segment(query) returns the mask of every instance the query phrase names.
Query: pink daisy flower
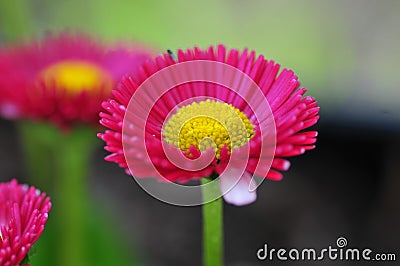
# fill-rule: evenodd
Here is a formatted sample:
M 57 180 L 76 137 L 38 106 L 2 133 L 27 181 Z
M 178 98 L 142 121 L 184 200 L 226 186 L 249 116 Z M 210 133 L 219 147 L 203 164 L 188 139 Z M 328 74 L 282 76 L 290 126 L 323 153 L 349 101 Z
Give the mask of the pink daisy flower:
M 10 182 L 6 183 L 0 183 L 0 225 L 1 229 L 0 234 L 0 265 L 18 265 L 23 261 L 29 250 L 38 239 L 44 230 L 44 226 L 47 221 L 49 212 L 51 208 L 50 198 L 32 186 L 18 184 L 15 179 Z
M 254 51 L 227 50 L 223 45 L 202 50 L 196 47 L 188 51 L 179 50 L 177 60 L 168 53 L 158 57 L 153 61 L 148 61 L 140 68 L 138 76 L 124 77 L 116 90 L 112 92 L 113 98 L 103 102 L 104 112 L 100 113 L 101 119 L 100 123 L 109 129 L 98 135 L 106 144 L 105 149 L 111 153 L 105 160 L 114 162 L 127 169 L 127 173 L 139 178 L 155 177 L 149 165 L 153 165 L 164 179 L 174 182 L 182 183 L 203 177 L 222 175 L 228 164 L 233 151 L 240 153 L 244 146 L 250 147 L 244 173 L 232 171 L 225 177 L 220 179 L 221 191 L 226 202 L 236 205 L 246 205 L 256 200 L 256 191 L 249 191 L 253 175 L 279 181 L 282 177 L 281 171 L 289 170 L 290 164 L 287 157 L 299 155 L 315 147 L 317 131 L 304 131 L 317 122 L 319 109 L 314 98 L 305 95 L 306 89 L 300 88 L 297 76 L 290 70 L 284 69 L 279 72 L 280 65 L 266 59 L 261 55 L 257 57 Z M 154 98 L 145 96 L 142 100 L 136 101 L 137 107 L 134 114 L 127 112 L 128 105 L 132 97 L 142 84 L 155 73 L 179 63 L 205 60 L 226 64 L 246 74 L 259 87 L 262 96 L 268 103 L 273 116 L 276 147 L 269 162 L 261 156 L 263 137 L 261 133 L 271 131 L 267 128 L 262 128 L 262 123 L 258 121 L 251 106 L 235 92 L 221 85 L 200 81 L 179 85 L 167 91 L 157 99 L 148 116 L 141 116 L 141 104 Z M 188 159 L 198 159 L 203 151 L 213 150 L 215 154 L 213 160 L 205 167 L 196 171 L 190 171 L 176 166 L 165 153 L 171 149 L 180 151 Z M 135 143 L 135 129 L 140 122 L 145 123 L 145 144 L 150 160 L 144 160 L 143 154 Z M 260 101 L 257 97 L 249 95 L 250 101 Z M 129 167 L 129 160 L 137 162 L 134 167 Z M 128 137 L 124 138 L 123 128 L 127 130 Z M 210 67 L 198 71 L 214 71 Z M 240 174 L 240 179 L 230 177 Z M 260 164 L 264 166 L 263 171 L 258 168 Z M 123 145 L 132 142 L 129 148 Z M 181 75 L 190 75 L 190 73 L 181 73 Z M 199 116 L 193 119 L 193 114 Z
M 140 47 L 133 47 L 129 50 L 123 47 L 107 47 L 86 36 L 65 33 L 58 36 L 49 36 L 38 42 L 19 46 L 3 48 L 0 52 L 0 92 L 2 96 L 0 100 L 0 115 L 8 119 L 25 118 L 41 120 L 49 120 L 63 127 L 69 127 L 76 122 L 97 124 L 101 102 L 109 96 L 112 89 L 125 73 L 132 72 L 150 56 L 150 52 Z

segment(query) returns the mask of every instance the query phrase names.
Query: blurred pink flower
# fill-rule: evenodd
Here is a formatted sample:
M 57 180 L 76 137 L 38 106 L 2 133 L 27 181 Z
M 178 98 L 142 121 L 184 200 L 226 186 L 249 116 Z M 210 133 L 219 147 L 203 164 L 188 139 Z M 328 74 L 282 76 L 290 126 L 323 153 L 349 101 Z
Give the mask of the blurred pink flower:
M 89 123 L 97 125 L 101 102 L 109 96 L 112 89 L 124 74 L 134 74 L 137 67 L 150 57 L 150 51 L 141 47 L 115 46 L 106 46 L 84 35 L 65 33 L 58 36 L 49 36 L 40 41 L 24 45 L 7 47 L 0 50 L 0 103 L 0 115 L 9 119 L 25 118 L 41 120 L 49 120 L 62 127 L 67 128 L 76 123 Z
M 41 235 L 48 218 L 48 214 L 51 208 L 50 198 L 32 186 L 18 184 L 15 179 L 7 183 L 0 183 L 0 224 L 1 228 L 0 239 L 0 265 L 19 265 L 23 260 L 32 246 L 38 239 Z

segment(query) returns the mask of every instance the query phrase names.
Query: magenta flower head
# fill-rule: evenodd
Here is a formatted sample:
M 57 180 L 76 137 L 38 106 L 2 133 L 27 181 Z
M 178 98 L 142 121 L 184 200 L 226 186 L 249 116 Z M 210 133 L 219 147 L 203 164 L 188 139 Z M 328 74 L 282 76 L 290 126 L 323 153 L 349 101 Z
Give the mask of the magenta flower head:
M 48 218 L 48 214 L 51 208 L 50 198 L 32 186 L 18 184 L 15 179 L 7 183 L 0 183 L 0 224 L 1 228 L 0 239 L 0 265 L 18 265 L 23 261 L 29 250 L 41 235 Z
M 227 202 L 236 205 L 246 205 L 256 200 L 256 187 L 262 179 L 280 180 L 282 176 L 281 171 L 289 170 L 290 164 L 287 157 L 299 155 L 315 147 L 317 132 L 305 130 L 318 121 L 319 108 L 316 101 L 311 96 L 304 96 L 306 89 L 300 88 L 297 76 L 290 70 L 284 69 L 280 71 L 280 65 L 256 55 L 254 51 L 227 50 L 223 45 L 202 50 L 196 47 L 187 51 L 179 50 L 176 58 L 171 52 L 147 62 L 140 68 L 138 76 L 125 77 L 116 89 L 112 92 L 113 98 L 103 103 L 104 110 L 101 114 L 101 124 L 109 129 L 98 136 L 107 143 L 105 149 L 111 153 L 105 160 L 117 163 L 138 180 L 153 176 L 161 181 L 181 184 L 204 177 L 219 178 L 221 194 Z
M 110 96 L 110 92 L 125 73 L 134 73 L 136 68 L 150 57 L 151 52 L 138 46 L 111 46 L 105 45 L 85 35 L 79 34 L 64 33 L 56 36 L 49 36 L 37 42 L 16 46 L 7 47 L 0 50 L 0 92 L 2 96 L 0 100 L 0 115 L 9 119 L 25 118 L 40 120 L 48 120 L 62 127 L 67 128 L 76 123 L 88 123 L 97 125 L 101 102 Z

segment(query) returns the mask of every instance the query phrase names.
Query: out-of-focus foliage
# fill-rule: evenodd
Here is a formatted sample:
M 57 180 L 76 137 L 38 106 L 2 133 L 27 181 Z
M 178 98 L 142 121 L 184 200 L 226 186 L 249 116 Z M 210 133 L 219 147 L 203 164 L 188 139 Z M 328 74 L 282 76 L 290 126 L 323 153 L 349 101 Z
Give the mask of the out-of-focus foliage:
M 38 0 L 34 1 L 15 0 L 11 7 L 1 9 L 10 11 L 3 17 L 0 32 L 15 37 L 16 33 L 9 33 L 18 19 L 22 22 L 15 29 L 20 30 L 24 37 L 42 35 L 49 31 L 72 30 L 83 30 L 108 40 L 137 40 L 161 50 L 191 47 L 195 45 L 204 47 L 210 44 L 224 43 L 229 47 L 241 48 L 247 47 L 281 63 L 285 67 L 293 69 L 299 76 L 303 86 L 307 87 L 326 108 L 334 109 L 341 108 L 362 108 L 366 104 L 370 108 L 383 108 L 387 112 L 396 114 L 400 111 L 397 102 L 399 95 L 398 82 L 400 35 L 397 27 L 400 23 L 400 1 L 343 1 L 314 0 L 298 1 L 282 0 L 270 1 L 257 0 L 244 2 L 237 0 L 218 0 L 188 1 L 180 0 L 160 1 L 156 0 L 140 1 L 73 0 L 63 1 Z M 20 3 L 20 8 L 15 7 Z

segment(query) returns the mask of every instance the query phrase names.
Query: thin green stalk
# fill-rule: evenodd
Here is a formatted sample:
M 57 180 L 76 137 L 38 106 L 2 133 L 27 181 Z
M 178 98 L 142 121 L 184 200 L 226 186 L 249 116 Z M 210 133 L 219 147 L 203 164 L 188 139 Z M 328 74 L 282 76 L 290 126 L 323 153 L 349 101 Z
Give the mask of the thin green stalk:
M 51 196 L 53 206 L 50 219 L 47 225 L 52 233 L 53 237 L 48 236 L 47 247 L 52 250 L 52 254 L 48 254 L 48 262 L 61 266 L 80 265 L 84 266 L 89 264 L 87 253 L 90 243 L 86 243 L 87 238 L 85 217 L 90 209 L 86 189 L 86 181 L 88 177 L 91 155 L 97 140 L 94 129 L 83 127 L 78 127 L 66 133 L 61 131 L 52 124 L 27 121 L 20 121 L 18 127 L 28 171 L 30 182 Z
M 221 197 L 217 198 L 217 199 L 207 203 L 203 204 L 203 266 L 219 266 L 223 265 L 223 201 Z M 219 192 L 219 182 L 215 182 L 210 186 L 202 186 L 203 199 L 207 199 L 211 197 L 209 196 Z M 202 185 L 209 183 L 213 178 L 202 178 Z
M 58 146 L 58 152 L 54 159 L 56 168 L 55 171 L 55 190 L 54 205 L 57 210 L 53 218 L 57 220 L 58 237 L 60 237 L 59 258 L 58 266 L 71 266 L 69 265 L 81 266 L 90 265 L 91 261 L 86 261 L 88 250 L 90 243 L 86 243 L 85 221 L 88 201 L 86 185 L 93 145 L 96 140 L 93 129 L 81 128 L 75 128 L 69 135 L 65 136 Z
M 135 259 L 133 251 L 127 252 L 127 247 L 123 246 L 115 231 L 107 230 L 111 228 L 117 228 L 113 225 L 114 221 L 102 207 L 94 207 L 87 190 L 87 179 L 89 175 L 90 159 L 94 146 L 101 143 L 96 137 L 95 130 L 90 128 L 74 128 L 69 132 L 62 132 L 52 124 L 29 121 L 18 121 L 18 127 L 21 144 L 30 183 L 50 195 L 53 206 L 44 233 L 32 249 L 30 259 L 31 265 L 56 265 L 65 266 L 75 265 L 79 266 L 94 265 L 142 265 Z

